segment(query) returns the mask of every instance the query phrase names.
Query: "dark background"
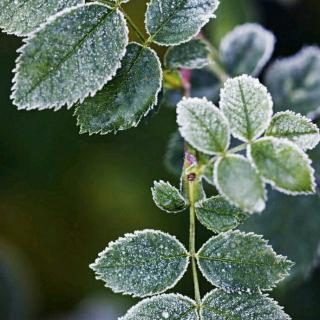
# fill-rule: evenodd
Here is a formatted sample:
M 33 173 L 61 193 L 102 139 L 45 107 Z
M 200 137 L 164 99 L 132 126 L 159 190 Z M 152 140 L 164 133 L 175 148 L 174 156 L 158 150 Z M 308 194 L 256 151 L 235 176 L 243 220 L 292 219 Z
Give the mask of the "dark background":
M 160 229 L 176 235 L 186 244 L 188 223 L 187 215 L 168 216 L 156 208 L 151 199 L 150 188 L 154 179 L 164 179 L 176 183 L 177 179 L 165 170 L 163 160 L 168 137 L 176 128 L 174 111 L 163 107 L 145 119 L 139 127 L 116 135 L 96 136 L 79 135 L 72 110 L 31 112 L 17 111 L 9 100 L 12 74 L 17 49 L 21 44 L 21 40 L 13 36 L 0 35 L 0 320 L 49 319 L 115 319 L 137 300 L 113 294 L 95 279 L 88 265 L 108 243 L 125 233 L 138 229 L 149 228 Z M 256 21 L 273 31 L 277 38 L 275 57 L 293 54 L 306 44 L 320 44 L 320 0 L 281 1 L 263 0 L 223 0 L 215 19 L 206 29 L 206 34 L 216 46 L 223 35 L 238 24 Z M 314 320 L 320 319 L 320 270 L 316 269 L 311 275 L 286 289 L 281 287 L 275 294 L 293 319 Z M 125 8 L 142 28 L 145 5 L 144 0 L 132 0 Z M 192 295 L 192 284 L 189 277 L 185 277 L 175 290 Z M 211 235 L 199 227 L 199 239 L 204 240 Z M 203 293 L 211 287 L 203 280 Z

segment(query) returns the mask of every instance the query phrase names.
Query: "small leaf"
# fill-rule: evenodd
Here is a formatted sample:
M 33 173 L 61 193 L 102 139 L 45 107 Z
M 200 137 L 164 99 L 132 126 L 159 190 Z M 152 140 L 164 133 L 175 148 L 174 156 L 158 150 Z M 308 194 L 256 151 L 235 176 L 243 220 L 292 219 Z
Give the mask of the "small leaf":
M 232 205 L 226 200 L 221 196 L 216 196 L 200 201 L 195 204 L 196 214 L 200 222 L 210 230 L 216 233 L 228 231 L 235 228 L 247 218 L 248 214 L 244 212 L 240 209 Z
M 285 193 L 294 195 L 301 194 L 310 194 L 315 192 L 314 171 L 311 166 L 311 161 L 303 151 L 295 145 L 287 140 L 268 137 L 260 139 L 248 147 L 248 156 L 250 157 L 265 180 L 278 190 Z
M 140 302 L 129 310 L 127 314 L 118 320 L 166 320 L 164 319 L 172 320 L 176 319 L 183 320 L 198 320 L 196 305 L 194 301 L 187 297 L 177 294 L 166 294 L 146 299 Z
M 230 123 L 231 132 L 233 136 L 243 141 L 250 141 L 255 139 L 261 135 L 267 128 L 271 120 L 273 103 L 271 97 L 264 86 L 258 80 L 246 75 L 244 75 L 239 77 L 226 81 L 224 88 L 221 91 L 220 107 Z
M 245 211 L 250 213 L 263 211 L 265 207 L 266 193 L 264 184 L 257 172 L 250 162 L 245 158 L 239 155 L 227 155 L 227 156 L 219 159 L 215 164 L 214 174 L 215 184 L 220 194 L 224 196 L 228 201 Z
M 269 60 L 274 50 L 275 38 L 273 34 L 258 24 L 252 23 L 248 23 L 237 27 L 225 36 L 222 41 L 220 47 L 220 53 L 221 59 L 229 75 L 234 76 L 245 74 L 250 74 L 254 76 L 258 75 Z
M 201 319 L 204 320 L 227 320 L 231 319 L 244 320 L 252 319 L 257 320 L 290 320 L 290 317 L 284 312 L 282 307 L 279 306 L 277 302 L 265 295 L 260 293 L 227 293 L 220 289 L 215 289 L 206 295 L 203 300 L 202 308 L 200 309 Z
M 306 47 L 292 57 L 280 59 L 273 63 L 266 72 L 265 82 L 272 95 L 277 110 L 286 110 L 289 106 L 296 112 L 303 114 L 308 114 L 317 110 L 320 105 L 320 92 L 319 88 L 320 84 L 320 48 L 315 46 L 309 46 L 311 47 Z
M 178 189 L 174 187 L 168 182 L 161 181 L 157 182 L 155 181 L 152 189 L 152 193 L 153 199 L 155 203 L 160 209 L 169 213 L 174 213 L 179 212 L 185 210 L 187 205 L 186 201 L 180 193 Z
M 170 0 L 150 0 L 146 14 L 146 29 L 150 36 L 152 41 L 160 45 L 164 45 L 168 46 L 175 45 L 189 41 L 196 35 L 197 35 L 203 26 L 208 23 L 209 19 L 215 17 L 214 13 L 217 9 L 219 4 L 219 0 L 178 0 L 174 1 Z
M 280 112 L 274 115 L 268 129 L 267 128 L 266 136 L 272 136 L 278 138 L 285 138 L 291 141 L 300 147 L 301 149 L 306 150 L 315 148 L 318 144 L 320 140 L 320 136 L 318 127 L 310 121 L 310 119 L 290 111 Z
M 30 1 L 22 0 L 1 0 L 0 5 L 0 28 L 4 29 L 4 32 L 17 35 L 18 36 L 25 36 L 35 30 L 51 16 L 66 8 L 86 3 L 84 0 L 28 0 Z
M 118 71 L 116 77 L 111 81 L 100 91 L 93 97 L 89 97 L 77 108 L 75 113 L 78 119 L 78 123 L 81 128 L 80 133 L 87 132 L 91 134 L 96 133 L 104 134 L 121 130 L 126 130 L 138 125 L 142 117 L 146 115 L 153 107 L 157 103 L 157 99 L 162 83 L 162 72 L 160 63 L 156 54 L 153 50 L 135 43 L 131 43 L 127 48 L 127 52 L 122 62 L 122 66 Z
M 208 102 L 205 98 L 201 99 L 197 98 L 185 98 L 178 104 L 177 111 L 177 120 L 180 132 L 183 138 L 196 149 L 204 153 L 212 155 L 223 152 L 228 148 L 230 140 L 229 126 L 227 120 L 219 109 L 210 102 Z
M 209 48 L 206 42 L 199 39 L 195 39 L 188 42 L 175 47 L 172 47 L 168 49 L 165 55 L 165 64 L 166 68 L 171 69 L 185 68 L 186 69 L 200 69 L 209 64 L 210 62 L 209 56 L 210 52 Z
M 206 279 L 214 285 L 227 291 L 232 292 L 246 291 L 247 292 L 258 292 L 261 290 L 270 290 L 287 275 L 293 263 L 282 256 L 276 254 L 273 250 L 262 237 L 252 233 L 242 233 L 238 231 L 230 231 L 211 238 L 207 243 L 205 243 L 197 255 L 199 267 Z
M 37 109 L 41 110 L 51 108 L 59 109 L 66 104 L 69 108 L 77 101 L 82 101 L 86 96 L 95 94 L 106 83 L 113 77 L 116 71 L 120 66 L 120 61 L 124 55 L 128 40 L 128 33 L 126 23 L 122 13 L 116 10 L 97 3 L 89 3 L 84 5 L 67 9 L 63 11 L 26 40 L 26 44 L 20 49 L 21 54 L 17 61 L 16 74 L 14 78 L 14 83 L 12 98 L 19 109 Z
M 136 297 L 143 297 L 156 294 L 161 293 L 175 286 L 185 272 L 189 261 L 188 254 L 183 245 L 175 238 L 160 231 L 148 230 L 143 231 L 138 231 L 133 234 L 128 234 L 114 242 L 110 243 L 108 247 L 100 253 L 96 261 L 89 266 L 96 272 L 96 278 L 104 281 L 106 286 L 110 288 L 117 293 L 122 293 L 132 295 Z

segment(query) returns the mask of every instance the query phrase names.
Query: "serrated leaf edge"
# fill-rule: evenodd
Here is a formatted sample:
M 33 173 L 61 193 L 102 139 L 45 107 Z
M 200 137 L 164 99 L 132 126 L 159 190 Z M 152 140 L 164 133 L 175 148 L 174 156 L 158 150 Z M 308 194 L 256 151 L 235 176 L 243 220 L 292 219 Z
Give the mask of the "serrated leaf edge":
M 21 105 L 17 105 L 15 102 L 15 95 L 17 83 L 17 78 L 19 71 L 20 66 L 20 62 L 26 48 L 31 40 L 32 40 L 36 37 L 38 32 L 42 31 L 45 27 L 53 22 L 58 18 L 73 11 L 83 7 L 87 7 L 96 5 L 105 7 L 109 9 L 118 13 L 121 17 L 124 23 L 126 39 L 127 45 L 129 40 L 129 31 L 124 14 L 120 11 L 100 2 L 92 2 L 83 4 L 66 8 L 54 15 L 49 17 L 46 22 L 42 23 L 39 27 L 28 35 L 28 37 L 23 39 L 23 45 L 16 51 L 19 55 L 15 61 L 16 65 L 12 72 L 14 73 L 14 77 L 12 80 L 13 85 L 11 89 L 12 93 L 10 97 L 15 105 L 16 105 L 18 110 L 23 110 L 28 111 L 36 109 L 39 110 L 47 110 L 52 109 L 56 111 L 60 110 L 65 104 L 69 110 L 75 103 L 82 103 L 86 97 L 90 96 L 93 97 L 96 93 L 102 89 L 104 85 L 108 83 L 116 74 L 117 70 L 121 67 L 121 61 L 124 56 L 126 52 L 126 46 L 122 52 L 121 52 L 119 61 L 111 74 L 107 75 L 106 76 L 104 81 L 96 90 L 92 90 L 89 94 L 75 100 L 69 100 L 61 102 L 57 105 L 48 104 L 35 104 L 31 106 L 27 104 Z
M 140 231 L 138 230 L 131 233 L 126 233 L 123 237 L 119 237 L 117 240 L 109 242 L 107 246 L 104 250 L 100 252 L 94 262 L 89 265 L 89 268 L 94 271 L 96 280 L 102 280 L 107 288 L 111 289 L 115 293 L 120 293 L 125 296 L 129 295 L 135 298 L 143 298 L 151 296 L 158 295 L 176 286 L 176 285 L 182 278 L 186 272 L 190 262 L 189 254 L 187 250 L 183 244 L 174 236 L 162 231 L 151 229 L 145 229 Z M 156 293 L 140 295 L 133 294 L 129 292 L 119 290 L 115 290 L 107 285 L 102 279 L 100 275 L 96 273 L 95 267 L 99 264 L 101 257 L 105 255 L 112 250 L 114 245 L 120 245 L 128 240 L 140 235 L 147 234 L 149 233 L 156 235 L 160 234 L 173 240 L 182 250 L 186 256 L 185 266 L 181 273 L 173 283 L 173 284 Z
M 248 144 L 247 149 L 247 157 L 251 163 L 255 168 L 264 182 L 270 184 L 274 190 L 276 190 L 285 194 L 294 196 L 297 195 L 311 195 L 315 193 L 316 191 L 316 186 L 315 171 L 313 167 L 312 166 L 312 161 L 304 151 L 295 144 L 287 139 L 283 138 L 276 138 L 269 136 L 268 137 L 264 137 L 257 140 L 255 142 L 265 141 L 266 140 L 272 140 L 277 143 L 279 140 L 284 143 L 286 143 L 289 145 L 299 153 L 303 158 L 306 162 L 307 165 L 310 172 L 311 183 L 311 187 L 312 191 L 306 191 L 296 192 L 287 190 L 277 186 L 276 185 L 274 181 L 267 178 L 262 175 L 256 165 L 253 158 L 252 159 L 251 149 L 252 149 L 250 144 Z

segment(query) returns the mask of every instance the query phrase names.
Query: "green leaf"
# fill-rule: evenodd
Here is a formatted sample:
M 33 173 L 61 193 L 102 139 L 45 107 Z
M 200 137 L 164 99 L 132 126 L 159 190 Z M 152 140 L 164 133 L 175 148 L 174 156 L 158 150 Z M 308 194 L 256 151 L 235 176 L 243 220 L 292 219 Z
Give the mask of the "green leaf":
M 229 126 L 227 120 L 219 109 L 210 102 L 208 102 L 205 98 L 201 99 L 197 98 L 185 98 L 178 104 L 177 111 L 177 120 L 182 137 L 191 145 L 198 150 L 204 153 L 212 155 L 223 152 L 228 148 L 230 140 Z
M 153 199 L 155 203 L 160 209 L 169 213 L 174 213 L 182 211 L 186 208 L 187 204 L 186 201 L 180 193 L 178 189 L 174 187 L 168 182 L 161 181 L 159 182 L 155 181 L 152 189 L 152 193 Z
M 197 314 L 197 311 L 195 302 L 189 298 L 178 294 L 166 294 L 146 299 L 142 301 L 130 309 L 126 315 L 118 320 L 163 320 L 167 319 L 172 320 L 176 319 L 183 320 L 198 320 L 199 318 Z
M 220 56 L 223 63 L 224 64 L 229 75 L 234 76 L 245 74 L 250 74 L 254 76 L 258 75 L 269 60 L 274 50 L 275 38 L 273 34 L 258 24 L 252 23 L 248 23 L 237 27 L 225 36 L 222 41 L 220 47 Z
M 165 60 L 165 64 L 166 68 L 171 69 L 185 68 L 186 69 L 200 69 L 209 64 L 210 64 L 210 58 L 209 60 L 210 51 L 209 47 L 205 41 L 199 39 L 195 39 L 181 45 L 169 48 L 166 53 L 164 58 Z
M 19 36 L 25 36 L 35 30 L 51 16 L 68 7 L 71 7 L 77 5 L 84 4 L 85 0 L 27 0 L 1 0 L 0 5 L 0 27 L 7 33 Z
M 258 140 L 248 147 L 248 156 L 251 158 L 258 170 L 265 180 L 278 190 L 285 193 L 294 195 L 301 194 L 311 194 L 315 192 L 314 170 L 311 166 L 311 161 L 305 153 L 298 147 L 294 144 L 286 140 L 269 137 Z
M 106 83 L 113 77 L 116 71 L 120 66 L 120 61 L 124 55 L 128 40 L 128 33 L 124 16 L 119 11 L 97 3 L 91 3 L 80 6 L 66 9 L 26 40 L 26 44 L 20 49 L 21 54 L 17 61 L 16 74 L 14 78 L 14 84 L 12 98 L 19 109 L 44 109 L 53 108 L 58 109 L 67 104 L 68 108 L 78 101 L 82 101 L 86 96 L 95 94 Z
M 246 320 L 250 319 L 259 320 L 290 320 L 290 317 L 284 313 L 283 308 L 279 306 L 277 302 L 265 295 L 260 293 L 227 293 L 220 289 L 216 289 L 208 293 L 205 297 L 204 297 L 200 315 L 202 320 Z
M 278 138 L 285 138 L 291 141 L 300 147 L 301 149 L 306 150 L 315 148 L 318 144 L 320 140 L 320 136 L 318 127 L 310 121 L 310 119 L 299 114 L 294 113 L 290 111 L 280 112 L 274 115 L 268 129 L 267 128 L 266 136 L 272 136 Z
M 175 45 L 189 41 L 196 35 L 197 35 L 203 26 L 208 23 L 209 19 L 215 17 L 214 13 L 217 9 L 219 4 L 219 0 L 150 0 L 146 14 L 146 29 L 150 36 L 152 41 L 160 45 L 164 45 L 168 46 Z
M 197 218 L 198 218 L 200 222 L 210 230 L 216 233 L 228 231 L 235 228 L 247 218 L 248 214 L 236 207 L 232 205 L 226 200 L 221 196 L 215 196 L 196 203 L 195 206 Z
M 220 107 L 230 123 L 231 132 L 233 136 L 243 141 L 250 141 L 255 139 L 261 135 L 267 128 L 271 120 L 273 103 L 271 97 L 264 86 L 259 81 L 259 80 L 246 75 L 245 75 L 226 81 L 224 88 L 221 91 Z
M 276 109 L 279 110 L 286 110 L 289 105 L 291 109 L 302 114 L 308 114 L 317 110 L 320 105 L 320 92 L 319 88 L 320 84 L 320 48 L 315 46 L 310 46 L 303 49 L 292 57 L 280 59 L 275 62 L 267 69 L 266 73 L 265 82 L 274 100 Z
M 88 97 L 81 105 L 77 107 L 75 114 L 78 119 L 78 124 L 81 128 L 80 132 L 83 133 L 87 132 L 91 134 L 96 133 L 104 134 L 121 130 L 126 130 L 131 128 L 137 126 L 140 121 L 153 107 L 157 103 L 157 99 L 162 83 L 162 72 L 159 60 L 155 52 L 151 49 L 132 42 L 128 47 L 126 55 L 122 62 L 122 66 L 118 71 L 116 77 L 111 81 L 100 91 L 93 97 Z
M 128 294 L 138 297 L 143 297 L 156 294 L 161 293 L 175 286 L 177 282 L 181 279 L 187 268 L 189 260 L 187 251 L 181 243 L 174 237 L 159 231 L 148 230 L 137 231 L 133 234 L 128 234 L 114 242 L 110 243 L 106 249 L 100 253 L 95 262 L 89 266 L 95 271 L 97 278 L 104 281 L 106 286 L 112 289 L 114 292 Z
M 228 155 L 219 159 L 215 164 L 214 174 L 215 184 L 220 194 L 224 196 L 228 201 L 245 211 L 250 213 L 263 211 L 265 207 L 266 193 L 264 184 L 257 172 L 250 162 L 245 158 L 239 155 Z
M 273 250 L 262 237 L 252 233 L 244 233 L 237 231 L 230 231 L 211 238 L 201 249 L 197 255 L 198 264 L 201 271 L 207 280 L 216 286 L 230 292 L 234 292 L 245 291 L 249 293 L 254 292 L 258 292 L 261 290 L 270 290 L 287 275 L 293 263 L 282 256 L 276 254 Z

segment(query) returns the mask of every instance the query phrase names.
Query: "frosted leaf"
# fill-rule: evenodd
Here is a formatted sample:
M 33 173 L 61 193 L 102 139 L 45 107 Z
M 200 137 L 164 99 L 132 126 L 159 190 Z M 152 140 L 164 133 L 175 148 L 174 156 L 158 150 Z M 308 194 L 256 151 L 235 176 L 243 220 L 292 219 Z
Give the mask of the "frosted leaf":
M 20 50 L 21 54 L 17 61 L 16 74 L 15 73 L 12 98 L 19 109 L 40 109 L 38 110 L 53 108 L 58 109 L 67 104 L 68 108 L 78 101 L 82 101 L 89 94 L 93 95 L 106 83 L 113 77 L 116 71 L 120 66 L 120 60 L 124 55 L 128 40 L 128 33 L 124 16 L 118 11 L 97 3 L 91 3 L 66 9 L 51 19 L 39 30 L 28 38 L 25 45 Z
M 206 42 L 199 39 L 195 39 L 181 45 L 169 48 L 165 55 L 165 64 L 166 68 L 171 69 L 185 68 L 186 69 L 195 69 L 202 68 L 210 63 L 209 54 L 210 56 L 210 51 Z
M 25 36 L 36 29 L 47 20 L 47 18 L 68 7 L 84 4 L 84 0 L 10 0 L 0 0 L 0 27 L 7 33 L 19 36 Z
M 146 14 L 146 28 L 148 33 L 151 37 L 151 40 L 157 44 L 171 46 L 186 42 L 192 39 L 193 36 L 197 35 L 203 26 L 208 23 L 209 19 L 215 17 L 214 13 L 217 9 L 219 4 L 219 0 L 151 0 L 148 5 L 148 8 Z
M 244 233 L 237 231 L 231 231 L 214 236 L 207 242 L 203 246 L 197 254 L 198 265 L 205 278 L 214 285 L 229 292 L 238 292 L 242 291 L 249 292 L 258 292 L 261 290 L 270 290 L 287 275 L 293 263 L 283 256 L 277 255 L 262 237 L 252 233 Z
M 111 242 L 105 250 L 101 252 L 95 262 L 89 266 L 96 274 L 96 278 L 105 282 L 105 286 L 111 288 L 114 292 L 128 294 L 137 297 L 143 297 L 156 294 L 161 293 L 175 286 L 185 272 L 187 268 L 189 260 L 187 251 L 181 243 L 174 237 L 159 231 L 148 230 L 137 231 L 133 234 L 126 234 L 124 238 L 120 238 L 115 242 Z
M 185 98 L 177 105 L 177 121 L 181 135 L 188 143 L 201 152 L 212 155 L 223 152 L 228 148 L 230 140 L 229 126 L 227 120 L 219 109 L 210 102 L 208 102 L 205 98 L 201 99 L 197 98 Z
M 200 201 L 195 204 L 195 209 L 198 220 L 205 226 L 210 230 L 217 233 L 228 231 L 235 228 L 247 218 L 248 214 L 236 207 L 232 205 L 226 200 L 221 196 L 216 196 Z
M 152 193 L 153 199 L 156 205 L 162 210 L 170 213 L 174 213 L 179 212 L 185 210 L 187 205 L 186 201 L 180 193 L 178 189 L 174 187 L 168 182 L 161 181 L 157 182 L 155 181 L 152 189 Z
M 248 155 L 251 159 L 264 179 L 278 190 L 285 193 L 294 195 L 301 194 L 311 194 L 315 192 L 315 184 L 314 171 L 311 165 L 311 161 L 305 153 L 297 146 L 287 140 L 269 137 L 258 140 L 248 147 Z
M 220 47 L 220 56 L 223 63 L 224 64 L 229 75 L 234 76 L 245 74 L 250 74 L 254 76 L 258 75 L 269 60 L 274 50 L 275 38 L 273 34 L 258 24 L 252 23 L 248 23 L 237 27 L 225 36 L 222 41 Z
M 201 317 L 202 320 L 227 320 L 231 319 L 244 320 L 290 320 L 290 317 L 284 312 L 282 307 L 279 306 L 277 302 L 272 299 L 267 295 L 259 293 L 250 293 L 250 291 L 246 293 L 228 293 L 220 289 L 215 289 L 207 294 L 204 298 L 202 307 L 200 311 Z
M 264 184 L 256 170 L 247 159 L 239 155 L 228 155 L 219 159 L 215 164 L 214 174 L 215 184 L 220 194 L 224 196 L 228 201 L 245 211 L 250 213 L 263 211 L 265 207 L 266 193 Z
M 78 125 L 80 125 L 80 133 L 98 133 L 105 134 L 113 131 L 124 130 L 137 126 L 140 121 L 153 107 L 157 102 L 158 92 L 160 91 L 162 83 L 162 72 L 160 63 L 156 54 L 153 50 L 135 43 L 130 43 L 127 48 L 127 52 L 122 62 L 122 66 L 118 71 L 114 79 L 104 86 L 105 87 L 93 97 L 88 97 L 81 105 L 77 107 L 75 114 L 78 119 Z
M 319 131 L 317 125 L 312 123 L 309 118 L 297 114 L 290 111 L 280 112 L 274 115 L 268 129 L 267 128 L 266 136 L 272 136 L 278 138 L 285 138 L 291 141 L 300 147 L 301 149 L 306 150 L 315 148 L 318 144 L 320 140 L 320 136 Z
M 227 80 L 221 93 L 220 107 L 230 123 L 231 132 L 233 136 L 243 141 L 250 141 L 255 139 L 261 135 L 267 128 L 271 120 L 273 103 L 271 97 L 264 86 L 259 81 L 259 80 L 246 75 L 244 75 L 233 79 Z
M 171 320 L 197 320 L 199 319 L 197 314 L 195 302 L 187 297 L 177 294 L 164 294 L 158 296 L 146 299 L 142 301 L 130 309 L 126 315 L 118 320 Z
M 285 110 L 290 106 L 294 111 L 305 114 L 315 111 L 320 107 L 320 101 L 320 48 L 315 46 L 306 47 L 294 56 L 277 60 L 267 69 L 266 73 L 265 82 L 272 95 L 277 110 Z

